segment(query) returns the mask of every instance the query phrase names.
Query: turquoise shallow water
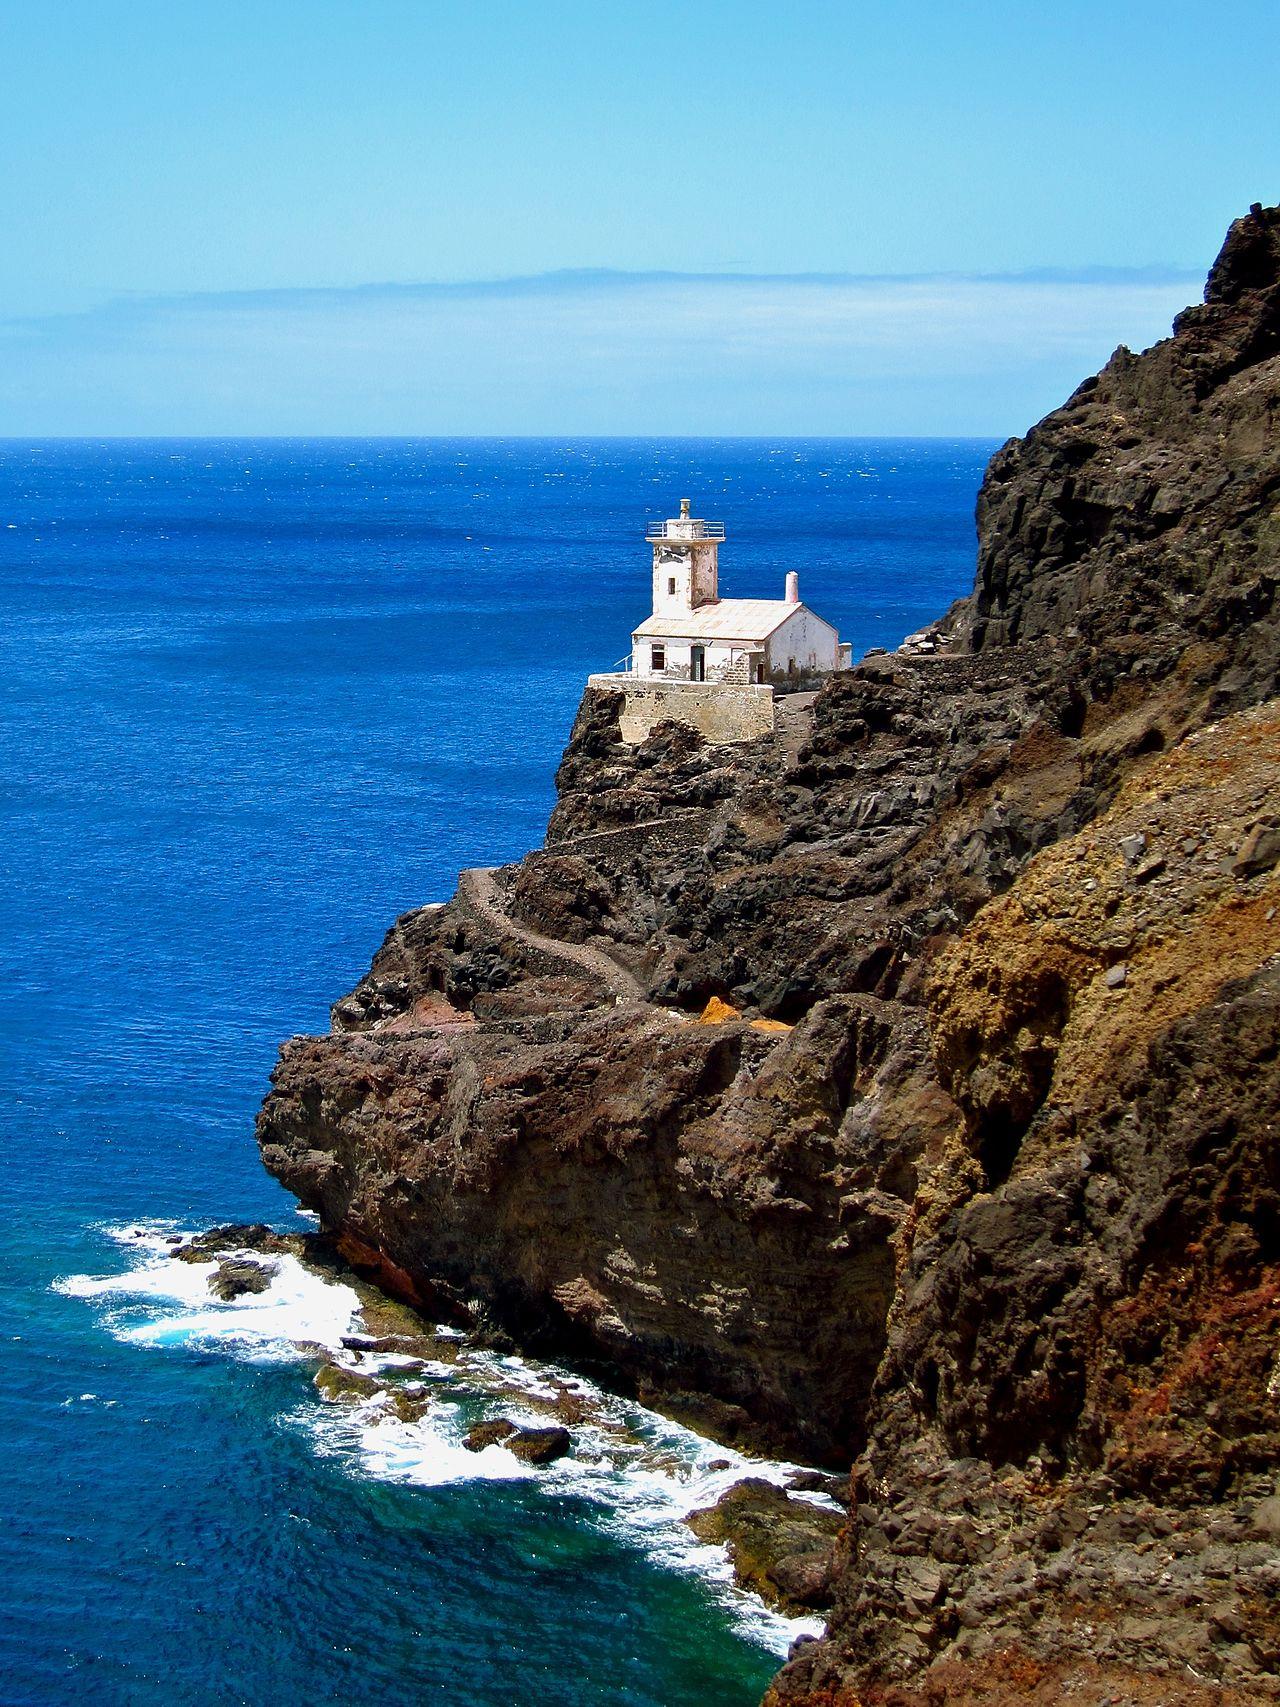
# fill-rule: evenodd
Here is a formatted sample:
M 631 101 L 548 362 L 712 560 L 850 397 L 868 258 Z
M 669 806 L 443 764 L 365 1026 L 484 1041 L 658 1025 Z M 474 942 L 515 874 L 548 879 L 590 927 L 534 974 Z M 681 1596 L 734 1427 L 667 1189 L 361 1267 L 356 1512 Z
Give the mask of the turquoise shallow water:
M 287 1704 L 371 1696 L 390 1703 L 748 1707 L 773 1671 L 785 1633 L 736 1600 L 683 1543 L 645 1476 L 449 1479 L 441 1440 L 393 1452 L 332 1424 L 278 1337 L 222 1338 L 219 1324 L 173 1298 L 95 1291 L 82 1281 L 164 1263 L 108 1230 L 261 1218 L 290 1225 L 293 1205 L 258 1166 L 251 1125 L 281 1035 L 325 1027 L 327 1003 L 353 983 L 396 912 L 450 894 L 458 867 L 513 858 L 542 839 L 553 774 L 586 673 L 616 660 L 649 596 L 643 524 L 686 492 L 728 528 L 721 578 L 727 594 L 778 595 L 785 570 L 800 567 L 803 595 L 861 649 L 894 641 L 938 612 L 972 580 L 972 502 L 987 443 L 271 442 L 0 444 L 0 1106 L 3 1110 L 0 1453 L 0 1697 L 9 1704 L 64 1701 Z M 688 1493 L 698 1486 L 697 1446 L 683 1441 Z

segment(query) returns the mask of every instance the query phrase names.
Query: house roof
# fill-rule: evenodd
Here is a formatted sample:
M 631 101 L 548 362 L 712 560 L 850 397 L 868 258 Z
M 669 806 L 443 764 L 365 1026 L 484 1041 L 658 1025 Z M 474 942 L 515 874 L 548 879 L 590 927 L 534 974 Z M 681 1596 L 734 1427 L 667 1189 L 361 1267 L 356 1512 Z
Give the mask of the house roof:
M 791 616 L 808 608 L 800 604 L 782 600 L 724 599 L 701 606 L 689 612 L 652 615 L 633 631 L 633 636 L 642 638 L 711 639 L 746 641 L 763 641 Z

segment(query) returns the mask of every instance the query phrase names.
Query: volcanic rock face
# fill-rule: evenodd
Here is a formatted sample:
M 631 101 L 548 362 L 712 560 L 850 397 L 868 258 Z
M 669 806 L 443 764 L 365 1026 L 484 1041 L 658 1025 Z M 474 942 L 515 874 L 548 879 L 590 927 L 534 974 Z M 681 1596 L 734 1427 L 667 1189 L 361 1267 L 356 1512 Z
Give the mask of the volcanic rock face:
M 259 1124 L 265 1162 L 389 1288 L 532 1345 L 593 1361 L 665 1407 L 740 1439 L 854 1468 L 855 1509 L 841 1535 L 829 1636 L 799 1650 L 771 1693 L 777 1704 L 1057 1701 L 1079 1690 L 1133 1702 L 1248 1702 L 1276 1696 L 1280 1282 L 1280 881 L 1280 625 L 1280 210 L 1256 209 L 1233 227 L 1200 306 L 1143 356 L 1121 351 L 1059 411 L 994 457 L 980 496 L 978 585 L 934 632 L 935 653 L 873 658 L 817 695 L 783 700 L 774 737 L 729 749 L 668 724 L 633 749 L 618 736 L 619 695 L 587 693 L 562 764 L 547 847 L 506 872 L 469 875 L 452 904 L 399 920 L 327 1036 L 287 1043 Z M 699 1023 L 713 995 L 741 1015 Z

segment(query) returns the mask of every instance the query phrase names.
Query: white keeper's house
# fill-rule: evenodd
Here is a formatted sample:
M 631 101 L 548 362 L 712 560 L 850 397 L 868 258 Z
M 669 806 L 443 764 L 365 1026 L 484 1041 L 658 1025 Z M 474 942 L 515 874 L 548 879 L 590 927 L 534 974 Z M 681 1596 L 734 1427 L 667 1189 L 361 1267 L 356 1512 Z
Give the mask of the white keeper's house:
M 850 647 L 841 644 L 836 628 L 800 602 L 797 572 L 786 574 L 784 598 L 776 599 L 722 599 L 718 591 L 718 549 L 724 538 L 724 524 L 691 516 L 691 500 L 681 499 L 679 516 L 651 524 L 645 536 L 653 548 L 652 614 L 633 631 L 631 656 L 612 673 L 591 677 L 592 686 L 624 688 L 628 694 L 622 729 L 627 739 L 640 739 L 661 717 L 690 722 L 714 740 L 744 739 L 773 727 L 773 693 L 818 686 L 821 678 L 850 665 Z

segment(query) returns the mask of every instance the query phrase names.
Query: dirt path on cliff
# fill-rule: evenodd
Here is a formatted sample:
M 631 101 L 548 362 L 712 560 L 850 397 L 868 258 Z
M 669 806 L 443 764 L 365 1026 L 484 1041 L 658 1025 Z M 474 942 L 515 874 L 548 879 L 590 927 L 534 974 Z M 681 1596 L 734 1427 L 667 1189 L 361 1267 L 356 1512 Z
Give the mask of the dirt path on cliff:
M 603 951 L 585 944 L 572 944 L 545 936 L 510 917 L 503 905 L 494 874 L 497 868 L 473 868 L 460 873 L 459 895 L 482 920 L 502 936 L 514 938 L 553 958 L 560 959 L 588 972 L 623 1000 L 647 1001 L 645 990 L 632 974 Z

